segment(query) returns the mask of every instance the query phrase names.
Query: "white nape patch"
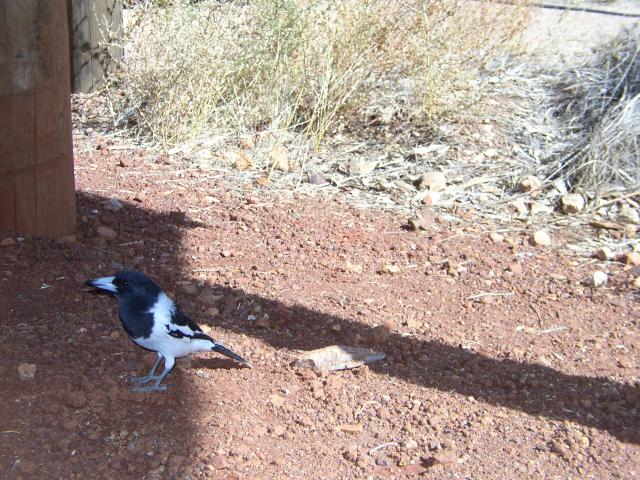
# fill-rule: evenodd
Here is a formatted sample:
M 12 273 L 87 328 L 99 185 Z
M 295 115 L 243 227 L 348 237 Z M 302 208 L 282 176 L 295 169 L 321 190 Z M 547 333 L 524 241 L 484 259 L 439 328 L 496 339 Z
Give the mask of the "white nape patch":
M 103 290 L 112 292 L 117 294 L 117 289 L 113 282 L 116 276 L 110 276 L 108 277 L 103 277 L 92 280 L 90 282 L 93 287 Z
M 153 317 L 154 321 L 151 334 L 148 338 L 134 339 L 135 342 L 144 347 L 155 351 L 166 357 L 172 357 L 179 358 L 195 352 L 211 350 L 212 346 L 211 341 L 199 340 L 193 340 L 189 337 L 195 333 L 192 329 L 185 325 L 177 325 L 172 322 L 172 315 L 176 308 L 174 302 L 163 292 L 161 292 L 156 302 L 149 310 Z M 168 330 L 180 330 L 186 337 L 179 338 L 169 335 Z

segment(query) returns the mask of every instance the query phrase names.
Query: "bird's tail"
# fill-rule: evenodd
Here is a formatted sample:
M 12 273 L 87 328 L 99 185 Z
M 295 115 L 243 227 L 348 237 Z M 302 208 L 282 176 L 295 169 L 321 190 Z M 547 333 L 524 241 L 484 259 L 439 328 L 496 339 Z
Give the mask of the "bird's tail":
M 239 355 L 235 353 L 221 344 L 216 342 L 214 342 L 212 349 L 214 351 L 220 353 L 233 359 L 242 364 L 251 368 L 252 364 Z

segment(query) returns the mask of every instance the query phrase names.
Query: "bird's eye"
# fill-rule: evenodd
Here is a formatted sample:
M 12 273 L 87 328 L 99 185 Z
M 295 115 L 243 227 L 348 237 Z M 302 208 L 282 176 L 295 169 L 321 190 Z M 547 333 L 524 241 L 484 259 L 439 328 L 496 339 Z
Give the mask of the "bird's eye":
M 117 279 L 113 282 L 116 287 L 120 289 L 128 286 L 128 282 L 125 280 L 121 279 Z

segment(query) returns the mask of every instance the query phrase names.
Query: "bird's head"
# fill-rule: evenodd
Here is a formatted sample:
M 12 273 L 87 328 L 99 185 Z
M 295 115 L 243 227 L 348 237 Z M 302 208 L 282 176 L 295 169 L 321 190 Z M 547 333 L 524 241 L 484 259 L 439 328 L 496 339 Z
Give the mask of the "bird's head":
M 114 276 L 102 277 L 87 281 L 86 285 L 94 288 L 99 291 L 109 293 L 117 297 L 138 296 L 157 294 L 160 290 L 158 286 L 148 277 L 143 273 L 135 271 L 119 271 Z

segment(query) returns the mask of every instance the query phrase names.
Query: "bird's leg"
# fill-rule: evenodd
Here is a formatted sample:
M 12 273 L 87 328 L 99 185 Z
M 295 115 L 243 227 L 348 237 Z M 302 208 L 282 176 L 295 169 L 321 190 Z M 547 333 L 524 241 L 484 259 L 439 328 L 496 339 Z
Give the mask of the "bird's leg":
M 165 356 L 165 367 L 161 375 L 157 377 L 154 377 L 155 381 L 154 384 L 150 385 L 135 387 L 130 388 L 135 391 L 145 392 L 162 391 L 166 390 L 168 388 L 164 385 L 160 385 L 163 380 L 169 373 L 172 369 L 175 363 L 175 358 Z
M 152 380 L 155 380 L 160 377 L 155 375 L 155 372 L 161 361 L 163 357 L 159 352 L 157 358 L 151 370 L 147 375 L 140 377 L 128 377 L 128 381 L 136 383 L 146 383 Z

